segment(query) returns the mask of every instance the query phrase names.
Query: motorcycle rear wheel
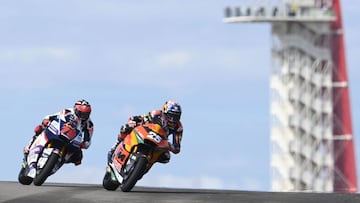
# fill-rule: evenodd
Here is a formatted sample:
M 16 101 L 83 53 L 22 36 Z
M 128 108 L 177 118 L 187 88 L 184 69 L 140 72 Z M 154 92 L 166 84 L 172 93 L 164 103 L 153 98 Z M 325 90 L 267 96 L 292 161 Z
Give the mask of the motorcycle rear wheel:
M 117 189 L 119 187 L 120 183 L 118 181 L 114 180 L 112 180 L 112 175 L 111 173 L 113 172 L 106 171 L 106 172 L 103 179 L 103 187 L 107 190 L 113 191 Z
M 24 185 L 29 185 L 33 182 L 33 178 L 29 177 L 25 175 L 24 176 L 25 168 L 26 167 L 22 167 L 19 173 L 18 178 L 19 183 L 23 184 Z
M 54 153 L 52 153 L 49 157 L 45 165 L 39 172 L 35 177 L 33 181 L 34 185 L 39 186 L 41 186 L 45 181 L 51 173 L 55 165 L 60 157 L 58 154 Z
M 135 165 L 133 169 L 127 178 L 123 180 L 122 185 L 121 183 L 120 187 L 123 192 L 128 192 L 134 187 L 136 183 L 142 176 L 146 169 L 146 164 L 147 166 L 148 161 L 146 157 L 138 157 Z

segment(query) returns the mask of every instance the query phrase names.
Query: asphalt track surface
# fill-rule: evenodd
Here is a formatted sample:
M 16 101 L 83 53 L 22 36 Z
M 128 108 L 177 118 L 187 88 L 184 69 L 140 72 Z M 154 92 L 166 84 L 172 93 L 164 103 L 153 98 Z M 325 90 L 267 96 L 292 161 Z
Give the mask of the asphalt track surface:
M 306 203 L 356 203 L 360 203 L 360 194 L 323 193 L 310 193 L 264 192 L 246 191 L 224 190 L 210 190 L 188 189 L 158 188 L 136 187 L 130 192 L 124 193 L 119 189 L 115 191 L 106 191 L 101 185 L 79 184 L 68 184 L 46 183 L 41 186 L 36 186 L 32 185 L 26 186 L 20 184 L 16 182 L 0 182 L 0 202 L 15 203 L 50 202 L 54 203 L 61 202 L 69 203 L 96 202 L 106 203 L 115 202 L 138 203 L 142 202 L 153 203 L 161 203 L 165 202 L 176 203 L 209 203 L 214 202 L 221 203 L 225 202 L 268 203 Z

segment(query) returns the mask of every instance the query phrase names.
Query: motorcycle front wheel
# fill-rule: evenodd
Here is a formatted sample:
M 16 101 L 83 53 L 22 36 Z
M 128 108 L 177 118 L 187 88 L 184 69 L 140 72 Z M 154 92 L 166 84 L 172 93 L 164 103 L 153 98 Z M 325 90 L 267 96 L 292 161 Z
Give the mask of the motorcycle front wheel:
M 123 192 L 128 192 L 134 187 L 136 183 L 142 176 L 146 169 L 146 168 L 148 161 L 146 157 L 140 157 L 142 156 L 138 157 L 134 167 L 126 179 L 125 178 L 120 186 L 120 187 Z
M 45 181 L 51 173 L 55 165 L 58 161 L 60 157 L 60 155 L 55 153 L 52 153 L 49 157 L 45 165 L 36 175 L 33 181 L 34 185 L 39 186 L 41 186 Z

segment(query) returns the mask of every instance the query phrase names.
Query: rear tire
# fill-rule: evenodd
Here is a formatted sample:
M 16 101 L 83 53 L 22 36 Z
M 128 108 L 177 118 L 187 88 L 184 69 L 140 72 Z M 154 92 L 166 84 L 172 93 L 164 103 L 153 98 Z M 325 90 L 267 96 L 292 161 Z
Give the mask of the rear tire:
M 55 165 L 60 157 L 60 155 L 55 153 L 52 153 L 49 157 L 43 168 L 39 172 L 35 177 L 33 181 L 35 186 L 41 186 L 45 181 L 48 177 L 49 176 L 50 176 L 53 169 Z
M 108 168 L 104 176 L 103 181 L 103 187 L 107 190 L 114 191 L 119 187 L 120 183 L 117 181 L 112 179 L 112 174 L 111 170 L 109 173 Z
M 34 178 L 29 177 L 25 175 L 24 176 L 25 168 L 27 166 L 23 166 L 20 171 L 18 177 L 18 179 L 19 183 L 20 183 L 24 185 L 30 185 L 32 183 L 33 179 Z
M 146 157 L 140 157 L 136 158 L 138 159 L 131 173 L 127 178 L 125 181 L 124 179 L 120 187 L 123 192 L 129 192 L 135 185 L 137 181 L 141 178 L 144 173 L 146 169 L 146 164 L 147 166 L 148 161 Z

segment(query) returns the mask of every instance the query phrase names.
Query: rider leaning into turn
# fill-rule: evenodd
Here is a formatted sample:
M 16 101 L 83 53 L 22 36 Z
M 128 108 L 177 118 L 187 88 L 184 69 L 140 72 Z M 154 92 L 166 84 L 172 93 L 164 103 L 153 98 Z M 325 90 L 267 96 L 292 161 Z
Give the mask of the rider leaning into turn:
M 83 133 L 84 139 L 83 143 L 81 144 L 81 148 L 73 154 L 69 161 L 77 165 L 81 164 L 81 162 L 83 155 L 81 149 L 86 149 L 90 147 L 93 130 L 93 123 L 90 118 L 91 110 L 91 105 L 85 100 L 81 99 L 76 102 L 72 108 L 67 108 L 57 113 L 45 116 L 43 120 L 41 125 L 36 126 L 34 130 L 35 134 L 32 138 L 29 143 L 24 149 L 24 155 L 28 154 L 31 146 L 39 134 L 48 127 L 52 120 L 56 119 L 60 115 L 64 115 L 64 117 L 73 116 L 78 125 L 80 125 L 80 129 Z
M 172 143 L 169 142 L 170 151 L 176 154 L 180 152 L 180 145 L 182 137 L 183 129 L 180 119 L 182 111 L 179 103 L 170 99 L 169 101 L 166 101 L 161 110 L 154 110 L 146 114 L 135 116 L 129 117 L 127 124 L 121 126 L 117 141 L 108 153 L 108 162 L 111 162 L 111 158 L 118 144 L 137 126 L 147 122 L 152 122 L 160 120 L 168 136 L 172 136 Z M 158 162 L 164 163 L 168 163 L 170 159 L 170 154 L 171 153 L 167 152 L 162 154 L 159 158 Z

